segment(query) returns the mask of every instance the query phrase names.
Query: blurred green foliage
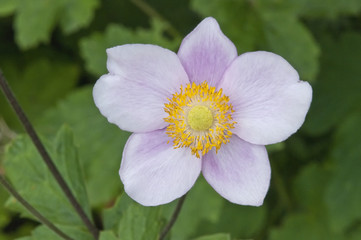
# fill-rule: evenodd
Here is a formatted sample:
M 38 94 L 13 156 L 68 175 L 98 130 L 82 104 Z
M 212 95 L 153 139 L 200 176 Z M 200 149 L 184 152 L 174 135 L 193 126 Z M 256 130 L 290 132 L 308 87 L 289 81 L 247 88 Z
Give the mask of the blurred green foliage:
M 118 173 L 123 148 L 129 134 L 108 123 L 94 105 L 91 94 L 92 86 L 100 75 L 106 72 L 106 48 L 128 43 L 145 43 L 156 44 L 176 51 L 182 38 L 206 16 L 215 16 L 226 35 L 235 43 L 240 54 L 247 51 L 265 50 L 280 54 L 297 69 L 302 79 L 310 82 L 314 88 L 313 102 L 305 123 L 302 129 L 284 143 L 268 147 L 272 169 L 272 178 L 270 190 L 262 207 L 250 207 L 231 204 L 222 198 L 201 177 L 190 192 L 178 219 L 168 238 L 172 240 L 194 239 L 199 240 L 256 239 L 285 240 L 324 240 L 361 239 L 361 66 L 361 0 L 189 0 L 183 1 L 147 0 L 0 0 L 0 66 L 21 104 L 40 133 L 50 153 L 88 215 L 93 215 L 101 229 L 100 240 L 139 239 L 156 239 L 173 212 L 176 202 L 158 207 L 147 208 L 136 204 L 123 193 Z M 46 168 L 2 95 L 0 98 L 0 170 L 26 199 L 60 228 L 76 239 L 86 240 L 91 238 Z M 16 201 L 0 187 L 0 239 L 44 240 L 60 238 L 28 214 Z

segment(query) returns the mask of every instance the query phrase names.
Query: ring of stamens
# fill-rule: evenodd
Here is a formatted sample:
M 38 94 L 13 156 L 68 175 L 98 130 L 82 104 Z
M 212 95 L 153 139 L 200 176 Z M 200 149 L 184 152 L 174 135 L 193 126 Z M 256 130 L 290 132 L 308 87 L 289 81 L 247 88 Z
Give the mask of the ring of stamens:
M 194 155 L 199 158 L 215 147 L 217 153 L 222 144 L 228 143 L 232 134 L 231 129 L 233 129 L 236 122 L 232 120 L 233 107 L 229 102 L 229 97 L 223 94 L 222 89 L 216 91 L 216 87 L 211 87 L 205 82 L 198 85 L 194 83 L 185 85 L 186 87 L 180 86 L 180 93 L 174 93 L 168 103 L 165 103 L 164 111 L 170 115 L 163 120 L 169 124 L 166 130 L 167 135 L 173 139 L 173 144 L 174 148 L 189 147 Z

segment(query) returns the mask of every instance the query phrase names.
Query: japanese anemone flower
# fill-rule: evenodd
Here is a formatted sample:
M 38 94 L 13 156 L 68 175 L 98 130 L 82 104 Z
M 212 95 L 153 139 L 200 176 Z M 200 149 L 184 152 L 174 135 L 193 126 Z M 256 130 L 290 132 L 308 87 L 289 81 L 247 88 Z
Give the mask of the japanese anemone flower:
M 205 19 L 187 36 L 183 40 L 177 54 L 158 46 L 145 44 L 128 44 L 107 49 L 107 66 L 109 73 L 100 77 L 93 89 L 94 100 L 101 113 L 112 123 L 116 124 L 119 128 L 133 133 L 126 143 L 119 173 L 126 193 L 141 205 L 152 206 L 168 203 L 185 194 L 194 184 L 201 172 L 209 184 L 222 196 L 231 202 L 238 204 L 258 206 L 262 204 L 269 187 L 271 170 L 265 145 L 283 141 L 298 130 L 304 121 L 312 99 L 312 87 L 306 82 L 300 81 L 298 73 L 285 59 L 273 53 L 262 51 L 245 53 L 238 56 L 235 45 L 222 33 L 216 20 L 210 17 Z

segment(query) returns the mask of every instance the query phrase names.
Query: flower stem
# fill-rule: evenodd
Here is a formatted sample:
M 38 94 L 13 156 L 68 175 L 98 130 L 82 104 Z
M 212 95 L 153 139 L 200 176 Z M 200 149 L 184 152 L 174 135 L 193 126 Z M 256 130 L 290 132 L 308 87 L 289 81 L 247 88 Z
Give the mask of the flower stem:
M 42 223 L 45 225 L 61 237 L 66 240 L 73 240 L 72 238 L 67 235 L 63 232 L 47 219 L 39 212 L 28 203 L 11 185 L 4 177 L 0 172 L 0 182 L 7 191 L 19 202 L 33 215 Z
M 1 71 L 0 72 L 0 85 L 5 95 L 24 127 L 26 131 L 29 135 L 41 156 L 45 163 L 63 191 L 75 210 L 78 214 L 83 222 L 95 239 L 98 239 L 98 230 L 92 223 L 74 196 L 69 187 L 62 176 L 46 150 L 40 139 L 34 129 L 21 107 L 10 88 L 6 80 Z
M 182 207 L 184 202 L 187 195 L 186 193 L 185 195 L 180 198 L 174 211 L 172 216 L 170 220 L 163 230 L 160 235 L 159 240 L 163 240 L 166 236 L 169 231 L 170 231 L 177 219 Z
M 174 38 L 179 38 L 181 35 L 168 21 L 151 6 L 149 4 L 142 0 L 129 0 L 140 9 L 147 15 L 152 18 L 158 19 L 165 23 L 166 23 L 168 33 Z

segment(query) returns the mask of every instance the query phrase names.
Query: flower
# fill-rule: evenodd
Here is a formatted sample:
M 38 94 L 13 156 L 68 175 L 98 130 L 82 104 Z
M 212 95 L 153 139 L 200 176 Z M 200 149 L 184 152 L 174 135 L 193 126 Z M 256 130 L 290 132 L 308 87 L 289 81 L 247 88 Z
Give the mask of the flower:
M 312 99 L 312 89 L 308 83 L 300 80 L 297 72 L 286 60 L 275 54 L 262 51 L 245 53 L 238 56 L 234 44 L 222 33 L 216 20 L 210 17 L 205 19 L 187 36 L 183 40 L 177 54 L 155 45 L 139 44 L 128 44 L 107 49 L 108 58 L 107 65 L 109 73 L 101 76 L 94 86 L 93 93 L 95 104 L 108 121 L 127 131 L 134 132 L 126 143 L 119 173 L 126 193 L 141 205 L 152 206 L 168 203 L 185 194 L 194 184 L 201 172 L 209 184 L 222 196 L 235 204 L 258 206 L 262 204 L 269 187 L 271 170 L 265 145 L 283 141 L 300 128 L 304 120 Z

